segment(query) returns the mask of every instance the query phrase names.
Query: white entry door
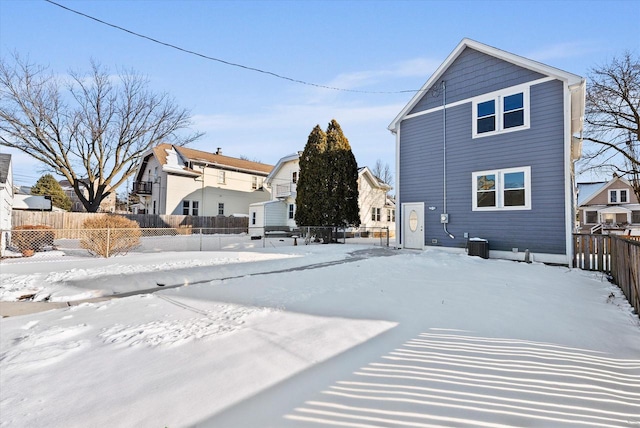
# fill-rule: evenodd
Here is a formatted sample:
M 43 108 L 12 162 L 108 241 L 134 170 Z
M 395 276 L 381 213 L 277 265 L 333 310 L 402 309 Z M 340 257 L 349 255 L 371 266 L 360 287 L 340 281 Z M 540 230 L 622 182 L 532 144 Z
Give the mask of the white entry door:
M 424 203 L 402 203 L 402 213 L 403 241 L 403 247 L 409 249 L 424 249 Z

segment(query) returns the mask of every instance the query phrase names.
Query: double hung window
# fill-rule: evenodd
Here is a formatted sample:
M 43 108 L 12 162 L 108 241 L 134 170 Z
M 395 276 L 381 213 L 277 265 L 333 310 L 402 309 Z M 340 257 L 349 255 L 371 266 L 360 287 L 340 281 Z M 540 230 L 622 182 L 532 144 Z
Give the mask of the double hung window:
M 382 209 L 373 207 L 371 213 L 372 211 L 372 221 L 380 221 L 381 215 L 381 210 Z
M 473 101 L 473 125 L 472 136 L 475 138 L 523 129 L 529 128 L 529 87 L 514 90 L 497 92 L 478 98 Z
M 526 210 L 531 209 L 531 188 L 530 167 L 525 167 L 498 170 L 475 172 L 472 175 L 473 205 L 473 211 L 512 210 Z
M 615 190 L 609 190 L 609 201 L 607 201 L 611 204 L 620 203 L 627 203 L 629 202 L 628 197 L 628 191 L 625 189 L 617 189 Z
M 197 201 L 183 200 L 182 206 L 183 210 L 183 215 L 189 215 L 198 216 L 199 214 L 199 201 Z

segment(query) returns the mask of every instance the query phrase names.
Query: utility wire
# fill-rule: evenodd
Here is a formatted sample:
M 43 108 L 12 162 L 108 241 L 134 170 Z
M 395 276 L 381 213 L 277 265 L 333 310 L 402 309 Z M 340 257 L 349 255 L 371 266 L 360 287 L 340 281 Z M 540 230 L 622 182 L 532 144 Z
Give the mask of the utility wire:
M 313 83 L 289 77 L 272 72 L 253 67 L 231 62 L 203 54 L 168 43 L 159 40 L 110 23 L 60 4 L 51 0 L 43 0 L 68 11 L 92 20 L 107 26 L 123 31 L 130 34 L 150 41 L 182 52 L 200 57 L 211 61 L 215 61 L 226 65 L 264 74 L 277 78 L 300 84 L 337 91 L 370 94 L 391 94 L 412 93 L 419 92 L 419 90 L 383 91 L 368 91 L 340 88 Z

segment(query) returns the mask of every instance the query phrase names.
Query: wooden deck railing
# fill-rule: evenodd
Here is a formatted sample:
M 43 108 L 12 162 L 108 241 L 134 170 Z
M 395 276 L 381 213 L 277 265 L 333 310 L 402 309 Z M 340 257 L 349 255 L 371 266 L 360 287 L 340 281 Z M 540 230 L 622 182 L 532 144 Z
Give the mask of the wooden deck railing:
M 630 303 L 634 307 L 636 314 L 640 315 L 640 237 L 634 236 L 625 236 L 589 234 L 574 234 L 574 252 L 573 267 L 593 271 L 598 271 L 610 274 L 614 282 L 623 292 Z

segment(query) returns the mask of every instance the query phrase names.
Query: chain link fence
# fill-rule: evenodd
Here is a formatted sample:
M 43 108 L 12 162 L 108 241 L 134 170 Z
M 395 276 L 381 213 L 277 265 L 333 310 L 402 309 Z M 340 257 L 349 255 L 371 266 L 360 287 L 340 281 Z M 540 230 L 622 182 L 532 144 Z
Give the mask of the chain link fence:
M 292 242 L 292 245 L 309 245 L 335 243 L 350 244 L 359 244 L 385 246 L 389 246 L 394 239 L 388 227 L 357 228 L 337 229 L 330 227 L 311 226 L 292 231 L 274 231 L 266 232 L 263 241 L 263 247 L 276 246 L 274 242 Z
M 43 226 L 36 229 L 2 230 L 2 244 L 0 256 L 0 262 L 15 259 L 70 256 L 83 257 L 109 257 L 132 252 L 147 253 L 170 251 L 237 251 L 260 248 L 333 243 L 365 244 L 372 245 L 389 246 L 390 238 L 389 230 L 385 228 L 336 229 L 321 227 L 307 227 L 291 232 L 270 232 L 259 240 L 252 239 L 247 232 L 247 228 L 195 228 L 191 227 L 165 228 L 99 229 L 55 229 Z

